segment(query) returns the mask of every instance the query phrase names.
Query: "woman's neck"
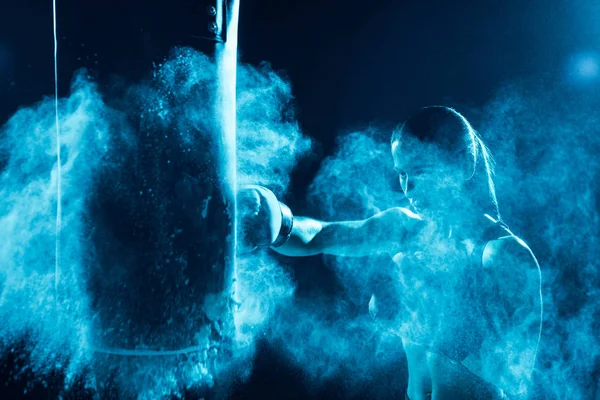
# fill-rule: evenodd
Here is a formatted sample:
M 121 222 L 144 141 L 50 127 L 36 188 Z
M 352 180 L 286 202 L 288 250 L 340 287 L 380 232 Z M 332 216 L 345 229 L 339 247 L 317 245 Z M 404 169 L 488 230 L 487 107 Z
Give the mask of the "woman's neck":
M 441 233 L 446 237 L 455 239 L 461 241 L 481 237 L 486 230 L 488 229 L 491 222 L 490 219 L 486 218 L 485 214 L 477 213 L 467 218 L 444 218 L 439 228 Z

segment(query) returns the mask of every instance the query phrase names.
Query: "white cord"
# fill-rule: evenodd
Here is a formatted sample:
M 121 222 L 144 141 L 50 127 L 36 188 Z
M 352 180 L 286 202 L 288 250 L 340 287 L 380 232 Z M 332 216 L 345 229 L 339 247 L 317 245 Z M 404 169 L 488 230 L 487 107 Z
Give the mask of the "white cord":
M 55 238 L 55 290 L 57 290 L 60 276 L 60 242 L 62 219 L 62 198 L 61 165 L 61 153 L 60 130 L 58 104 L 58 77 L 57 58 L 58 50 L 57 35 L 56 12 L 56 0 L 53 0 L 53 19 L 54 41 L 54 75 L 55 97 L 55 114 L 56 136 L 57 166 L 57 196 Z

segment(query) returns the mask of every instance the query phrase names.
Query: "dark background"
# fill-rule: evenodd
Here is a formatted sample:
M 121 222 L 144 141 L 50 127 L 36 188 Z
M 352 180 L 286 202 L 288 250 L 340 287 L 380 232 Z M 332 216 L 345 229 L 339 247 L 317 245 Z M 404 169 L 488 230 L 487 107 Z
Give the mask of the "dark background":
M 419 107 L 431 104 L 479 106 L 486 103 L 501 84 L 513 80 L 553 76 L 560 80 L 570 56 L 579 51 L 600 48 L 600 31 L 592 22 L 600 20 L 600 11 L 595 17 L 584 11 L 594 2 L 590 0 L 564 1 L 522 0 L 392 1 L 241 0 L 239 46 L 241 62 L 257 64 L 265 60 L 292 82 L 298 118 L 304 133 L 317 140 L 317 158 L 309 160 L 294 172 L 289 202 L 294 205 L 293 197 L 302 198 L 319 165 L 319 158 L 332 152 L 336 134 L 371 123 L 398 123 Z M 130 78 L 138 77 L 148 66 L 147 61 L 160 52 L 169 40 L 152 48 L 133 48 L 128 38 L 140 35 L 136 27 L 145 16 L 165 13 L 170 2 L 150 1 L 58 1 L 61 96 L 66 94 L 68 81 L 76 67 L 84 65 L 108 73 L 118 73 Z M 26 106 L 54 93 L 52 19 L 52 1 L 23 0 L 0 5 L 0 121 L 4 122 L 19 106 Z M 291 366 L 266 344 L 260 344 L 254 372 L 249 382 L 237 388 L 234 398 L 346 398 L 343 383 L 331 381 L 316 389 L 307 387 L 300 371 Z M 318 280 L 320 289 L 334 297 L 338 289 L 334 278 L 316 266 L 312 271 L 295 271 L 300 295 L 306 292 L 306 286 Z M 12 358 L 5 360 L 0 394 L 7 393 L 7 398 L 22 398 L 26 379 L 14 381 L 8 379 L 9 370 L 20 363 Z M 27 393 L 27 398 L 53 398 L 57 390 L 39 385 Z M 121 10 L 122 16 L 138 22 L 121 25 L 110 21 L 115 9 Z M 358 397 L 369 397 L 371 388 L 366 385 Z M 319 269 L 319 279 L 313 278 Z
M 299 121 L 305 133 L 321 142 L 325 153 L 331 150 L 337 133 L 372 122 L 399 122 L 418 107 L 433 104 L 483 105 L 503 82 L 528 77 L 561 76 L 571 55 L 580 50 L 599 49 L 600 33 L 595 23 L 593 0 L 579 0 L 576 5 L 566 0 L 516 0 L 404 1 L 380 0 L 375 2 L 298 0 L 277 1 L 248 0 L 241 2 L 239 36 L 240 61 L 255 64 L 266 61 L 291 81 L 295 95 Z M 130 78 L 148 70 L 148 62 L 177 42 L 177 35 L 162 32 L 187 22 L 175 14 L 158 27 L 149 22 L 154 16 L 169 14 L 169 2 L 151 1 L 85 1 L 62 0 L 57 2 L 59 33 L 59 77 L 61 93 L 66 95 L 73 70 L 82 66 Z M 2 4 L 0 12 L 0 120 L 5 120 L 20 106 L 30 104 L 53 92 L 52 0 L 29 0 Z M 311 178 L 311 171 L 306 171 L 296 186 L 300 187 Z M 154 37 L 142 38 L 151 29 Z M 187 3 L 180 0 L 171 3 Z

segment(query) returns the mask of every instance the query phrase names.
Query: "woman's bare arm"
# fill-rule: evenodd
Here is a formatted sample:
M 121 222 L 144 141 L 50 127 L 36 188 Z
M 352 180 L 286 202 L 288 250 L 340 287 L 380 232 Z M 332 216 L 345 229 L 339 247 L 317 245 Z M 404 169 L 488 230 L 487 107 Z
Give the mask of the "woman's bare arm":
M 351 257 L 358 257 L 382 253 L 395 254 L 402 250 L 402 244 L 406 242 L 406 238 L 420 230 L 423 222 L 417 215 L 405 208 L 396 207 L 381 212 L 365 220 L 353 221 L 325 222 L 305 217 L 295 217 L 291 235 L 287 242 L 279 247 L 272 247 L 276 252 L 288 256 L 306 256 L 322 254 Z
M 543 301 L 541 291 L 541 274 L 539 264 L 528 246 L 516 236 L 507 236 L 488 243 L 484 252 L 483 263 L 486 279 L 485 286 L 489 288 L 491 297 L 487 304 L 488 312 L 493 317 L 494 330 L 490 333 L 494 339 L 483 344 L 479 355 L 469 357 L 462 363 L 476 373 L 480 372 L 482 376 L 494 383 L 515 398 L 526 395 L 530 386 L 541 334 L 543 311 Z

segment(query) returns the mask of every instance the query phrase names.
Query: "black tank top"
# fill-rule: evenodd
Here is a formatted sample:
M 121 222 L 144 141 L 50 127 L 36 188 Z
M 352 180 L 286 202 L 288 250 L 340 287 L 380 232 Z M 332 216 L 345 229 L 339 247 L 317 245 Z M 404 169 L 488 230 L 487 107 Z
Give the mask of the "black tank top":
M 385 273 L 374 274 L 371 281 L 374 293 L 369 304 L 369 310 L 376 319 L 389 325 L 393 329 L 399 329 L 401 335 L 422 346 L 458 362 L 462 361 L 471 353 L 477 353 L 485 336 L 489 332 L 491 320 L 485 306 L 488 301 L 488 294 L 484 285 L 486 278 L 482 262 L 484 249 L 489 242 L 512 234 L 505 223 L 489 218 L 489 226 L 480 237 L 473 241 L 474 248 L 460 262 L 467 267 L 461 269 L 460 275 L 453 284 L 446 285 L 452 276 L 452 271 L 434 275 L 423 279 L 419 276 L 408 277 L 401 271 L 396 263 Z M 436 292 L 436 287 L 443 288 Z

